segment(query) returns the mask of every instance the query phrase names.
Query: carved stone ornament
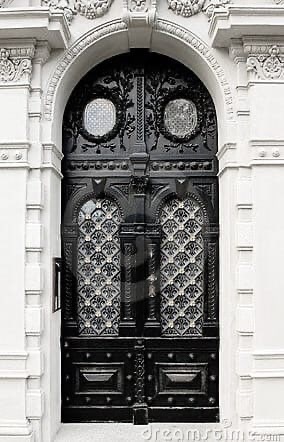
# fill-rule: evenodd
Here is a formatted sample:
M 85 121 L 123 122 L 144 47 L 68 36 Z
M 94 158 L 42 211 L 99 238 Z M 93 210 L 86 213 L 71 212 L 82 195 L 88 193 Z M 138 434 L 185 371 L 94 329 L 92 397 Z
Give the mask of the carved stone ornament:
M 29 82 L 32 69 L 32 60 L 34 53 L 34 48 L 16 48 L 11 49 L 1 48 L 0 51 L 0 82 L 3 83 L 13 82 L 17 82 L 21 80 L 25 80 Z
M 169 9 L 173 11 L 178 15 L 180 15 L 184 17 L 189 17 L 201 12 L 206 0 L 168 0 Z
M 63 11 L 70 24 L 75 14 L 79 14 L 89 19 L 93 19 L 99 17 L 103 15 L 107 12 L 111 5 L 113 0 L 43 0 L 43 3 L 49 6 L 51 11 Z
M 284 78 L 284 55 L 281 50 L 277 45 L 274 45 L 270 47 L 254 47 L 246 48 L 246 50 L 249 54 L 247 61 L 247 71 L 253 73 L 256 78 L 264 80 L 279 80 Z
M 168 5 L 169 9 L 176 13 L 178 15 L 185 17 L 189 17 L 197 14 L 202 11 L 210 18 L 211 18 L 215 9 L 223 7 L 231 1 L 229 0 L 168 0 Z
M 209 19 L 211 19 L 215 10 L 220 9 L 225 7 L 225 5 L 229 4 L 231 0 L 210 0 L 207 4 L 203 9 L 203 12 L 207 15 Z
M 72 19 L 75 14 L 74 3 L 74 1 L 70 0 L 43 0 L 43 5 L 45 5 L 49 6 L 51 12 L 63 12 L 68 22 L 71 23 Z
M 0 0 L 0 8 L 9 6 L 12 1 L 13 0 Z
M 129 6 L 128 6 L 130 11 L 133 12 L 146 12 L 148 9 L 148 5 L 146 0 L 129 0 Z

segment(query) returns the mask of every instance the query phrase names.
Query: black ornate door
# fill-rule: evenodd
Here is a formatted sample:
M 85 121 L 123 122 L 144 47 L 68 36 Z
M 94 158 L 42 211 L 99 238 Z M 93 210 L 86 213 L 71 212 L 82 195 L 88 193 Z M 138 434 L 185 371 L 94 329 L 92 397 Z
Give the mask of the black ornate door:
M 68 103 L 64 118 L 63 139 L 64 143 L 62 229 L 63 259 L 62 291 L 64 300 L 62 318 L 62 417 L 64 422 L 85 421 L 133 421 L 139 425 L 150 421 L 187 422 L 218 421 L 218 193 L 216 148 L 217 144 L 216 117 L 213 102 L 204 86 L 194 74 L 178 63 L 156 54 L 138 52 L 113 58 L 92 70 L 77 86 Z

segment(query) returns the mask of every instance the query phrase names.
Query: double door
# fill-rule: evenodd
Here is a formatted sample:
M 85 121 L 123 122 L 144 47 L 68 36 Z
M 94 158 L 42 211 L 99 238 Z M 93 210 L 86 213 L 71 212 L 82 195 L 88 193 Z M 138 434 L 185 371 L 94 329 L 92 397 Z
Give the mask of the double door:
M 117 421 L 144 424 L 150 421 L 187 422 L 218 421 L 218 200 L 216 146 L 216 119 L 213 103 L 206 89 L 196 77 L 182 66 L 164 57 L 141 53 L 117 57 L 93 70 L 79 84 L 70 98 L 65 114 L 63 132 L 65 158 L 63 165 L 62 244 L 63 271 L 62 280 L 63 303 L 62 320 L 62 417 L 64 422 L 93 421 Z

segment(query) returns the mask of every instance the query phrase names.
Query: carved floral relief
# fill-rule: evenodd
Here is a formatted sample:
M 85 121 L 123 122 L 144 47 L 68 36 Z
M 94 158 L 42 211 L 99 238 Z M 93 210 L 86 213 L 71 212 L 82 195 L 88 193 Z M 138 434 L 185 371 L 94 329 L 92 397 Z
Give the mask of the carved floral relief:
M 34 54 L 34 48 L 18 48 L 12 49 L 0 48 L 0 82 L 3 83 L 12 82 L 16 82 L 25 79 L 29 81 L 32 70 L 32 62 L 31 60 Z
M 42 0 L 44 5 L 49 6 L 51 11 L 63 11 L 68 21 L 71 22 L 73 18 L 77 13 L 89 19 L 94 19 L 103 15 L 108 11 L 111 5 L 113 0 Z
M 279 80 L 284 78 L 284 56 L 279 46 L 275 45 L 268 47 L 252 47 L 247 49 L 249 55 L 247 61 L 247 68 L 248 72 L 252 72 L 257 78 L 264 80 Z
M 197 14 L 202 11 L 210 18 L 211 18 L 215 9 L 223 7 L 231 1 L 229 0 L 168 0 L 168 8 L 178 15 L 185 17 L 189 17 Z

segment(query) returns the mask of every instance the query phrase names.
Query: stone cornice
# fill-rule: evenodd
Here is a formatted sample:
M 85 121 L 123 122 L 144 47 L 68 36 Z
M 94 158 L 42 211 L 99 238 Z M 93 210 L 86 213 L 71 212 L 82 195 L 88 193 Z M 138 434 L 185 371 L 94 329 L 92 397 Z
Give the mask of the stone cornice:
M 49 9 L 45 7 L 34 8 L 30 7 L 24 8 L 6 8 L 0 9 L 0 40 L 10 38 L 12 39 L 33 38 L 39 41 L 47 41 L 51 48 L 66 48 L 71 35 L 69 29 L 67 21 L 65 17 L 62 13 L 50 13 Z
M 270 37 L 283 36 L 283 30 L 284 10 L 283 6 L 269 6 L 264 5 L 258 6 L 239 6 L 231 4 L 225 9 L 216 9 L 213 14 L 210 25 L 209 31 L 209 35 L 211 38 L 211 43 L 213 47 L 230 47 L 232 39 L 239 39 L 245 36 L 247 37 L 254 36 Z

